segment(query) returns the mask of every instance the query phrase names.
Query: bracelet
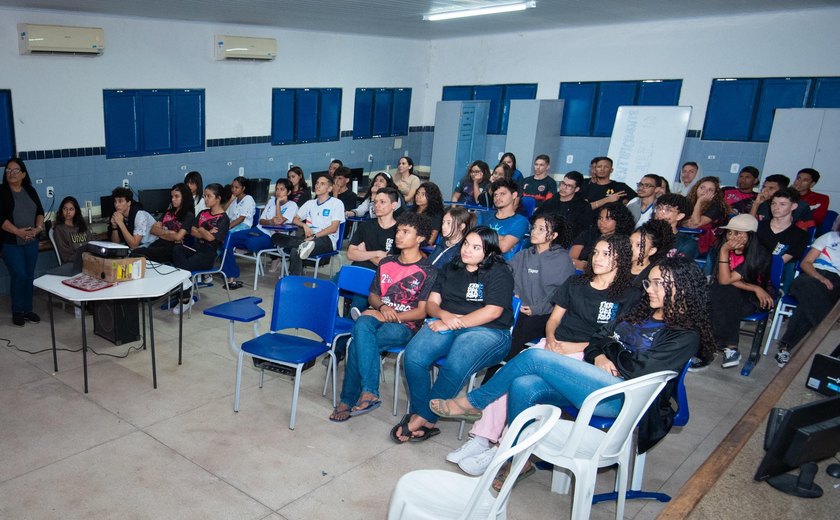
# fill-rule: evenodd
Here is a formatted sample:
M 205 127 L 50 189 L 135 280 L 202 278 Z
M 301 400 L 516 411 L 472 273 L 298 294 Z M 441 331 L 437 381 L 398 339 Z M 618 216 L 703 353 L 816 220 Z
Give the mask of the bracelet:
M 719 260 L 718 263 L 724 263 L 728 264 L 730 263 L 729 260 Z
M 377 311 L 381 311 L 381 308 L 386 305 L 385 303 L 381 303 L 377 308 Z

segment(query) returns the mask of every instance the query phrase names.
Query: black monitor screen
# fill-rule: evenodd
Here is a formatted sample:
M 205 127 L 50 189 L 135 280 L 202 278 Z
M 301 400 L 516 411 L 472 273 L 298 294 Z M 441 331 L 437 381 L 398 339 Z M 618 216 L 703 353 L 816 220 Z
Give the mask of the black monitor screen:
M 171 201 L 171 189 L 166 188 L 162 189 L 139 190 L 138 195 L 139 201 L 145 211 L 153 215 L 162 215 L 169 208 Z
M 314 188 L 315 183 L 317 182 L 318 178 L 325 176 L 329 176 L 329 172 L 327 171 L 317 171 L 311 173 L 311 184 L 310 186 Z
M 114 212 L 114 197 L 109 195 L 100 197 L 100 201 L 101 217 L 104 219 L 110 219 Z
M 360 187 L 369 186 L 369 178 L 364 175 L 364 168 L 351 168 L 351 181 L 357 181 Z

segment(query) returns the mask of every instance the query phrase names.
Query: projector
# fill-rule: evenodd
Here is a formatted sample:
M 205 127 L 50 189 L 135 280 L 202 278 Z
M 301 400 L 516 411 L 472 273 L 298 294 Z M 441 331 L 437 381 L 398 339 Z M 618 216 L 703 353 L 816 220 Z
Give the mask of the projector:
M 127 257 L 130 253 L 130 249 L 124 245 L 110 242 L 100 241 L 92 241 L 87 244 L 87 252 L 99 257 L 106 258 L 122 258 Z

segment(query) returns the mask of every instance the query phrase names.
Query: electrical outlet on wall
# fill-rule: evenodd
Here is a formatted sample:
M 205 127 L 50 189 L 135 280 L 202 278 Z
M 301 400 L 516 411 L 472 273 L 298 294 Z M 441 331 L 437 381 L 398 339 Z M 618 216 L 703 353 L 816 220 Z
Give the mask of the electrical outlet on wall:
M 92 208 L 92 201 L 88 201 L 90 200 L 86 201 L 85 202 L 85 208 L 88 209 Z
M 122 187 L 125 188 L 129 188 L 129 180 L 127 179 L 123 179 L 122 183 Z
M 369 154 L 368 157 L 368 162 L 371 163 L 373 162 L 374 158 L 373 154 Z
M 52 198 L 54 195 L 54 189 L 52 186 L 48 186 L 46 189 L 46 194 L 47 198 Z
M 572 164 L 574 161 L 574 157 L 572 154 L 568 154 L 566 157 L 566 164 Z
M 737 163 L 732 163 L 730 169 L 730 173 L 734 174 L 738 174 L 740 170 L 740 165 Z

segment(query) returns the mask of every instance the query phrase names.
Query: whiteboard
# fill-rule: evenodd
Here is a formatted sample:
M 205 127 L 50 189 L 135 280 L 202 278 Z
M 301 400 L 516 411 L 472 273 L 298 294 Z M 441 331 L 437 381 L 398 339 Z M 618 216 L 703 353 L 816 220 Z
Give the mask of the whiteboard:
M 645 175 L 651 173 L 663 176 L 671 182 L 680 166 L 680 161 L 692 108 L 688 106 L 622 106 L 618 108 L 609 148 L 608 155 L 613 161 L 614 171 L 610 178 L 634 186 Z

